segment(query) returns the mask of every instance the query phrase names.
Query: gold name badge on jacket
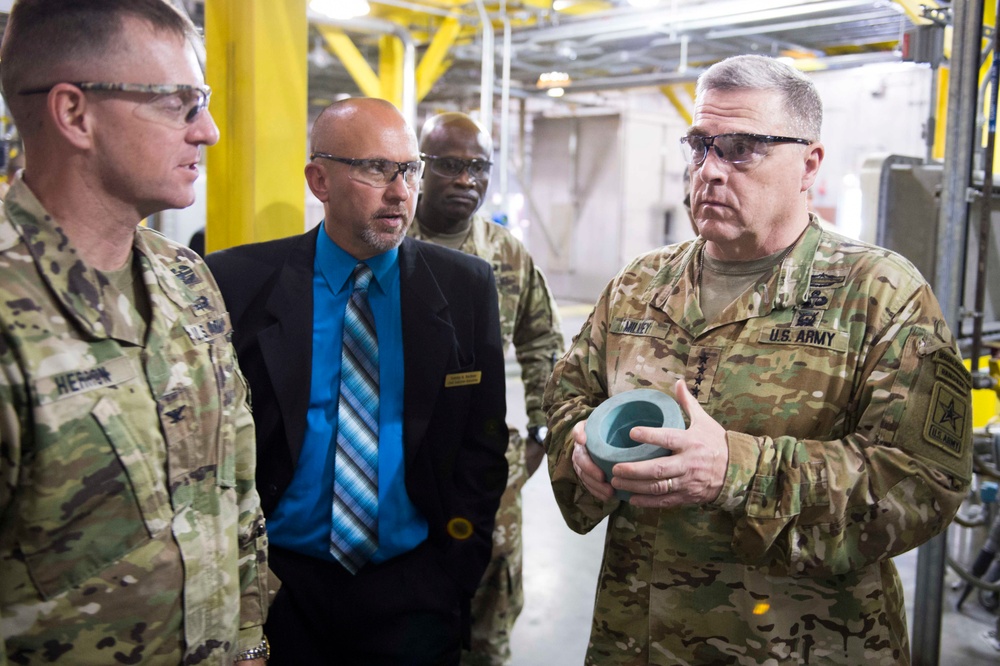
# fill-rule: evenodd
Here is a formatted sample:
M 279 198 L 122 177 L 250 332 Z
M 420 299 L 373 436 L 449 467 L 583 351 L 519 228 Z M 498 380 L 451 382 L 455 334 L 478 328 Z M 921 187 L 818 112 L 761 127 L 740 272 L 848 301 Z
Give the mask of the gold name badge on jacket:
M 467 372 L 447 374 L 445 378 L 445 387 L 447 388 L 471 385 L 476 385 L 481 383 L 481 379 L 482 371 Z

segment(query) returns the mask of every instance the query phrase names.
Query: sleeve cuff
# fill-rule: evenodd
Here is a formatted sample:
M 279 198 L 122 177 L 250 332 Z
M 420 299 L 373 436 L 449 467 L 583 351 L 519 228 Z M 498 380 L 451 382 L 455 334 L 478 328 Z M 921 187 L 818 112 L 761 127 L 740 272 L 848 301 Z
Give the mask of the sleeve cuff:
M 722 490 L 712 504 L 730 512 L 736 512 L 742 509 L 746 504 L 747 496 L 756 473 L 761 448 L 757 438 L 748 434 L 731 431 L 727 431 L 727 440 L 729 455 L 726 474 Z
M 264 635 L 262 626 L 259 625 L 245 628 L 239 630 L 238 645 L 236 652 L 237 653 L 257 647 L 263 640 Z

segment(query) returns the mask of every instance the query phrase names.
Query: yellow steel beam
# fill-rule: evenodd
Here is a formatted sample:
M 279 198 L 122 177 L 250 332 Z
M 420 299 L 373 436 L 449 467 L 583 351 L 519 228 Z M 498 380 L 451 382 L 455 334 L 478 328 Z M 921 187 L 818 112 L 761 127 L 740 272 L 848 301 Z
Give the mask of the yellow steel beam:
M 373 71 L 369 64 L 350 38 L 340 30 L 331 26 L 317 25 L 318 30 L 334 54 L 338 57 L 361 91 L 364 96 L 382 98 L 382 85 L 377 74 Z
M 687 125 L 691 125 L 693 120 L 691 111 L 688 108 L 688 100 L 692 99 L 691 95 L 686 95 L 687 91 L 685 90 L 683 85 L 673 84 L 671 85 L 664 85 L 660 86 L 660 91 L 664 94 Z M 685 93 L 687 100 L 683 99 L 679 93 Z
M 937 71 L 937 99 L 932 101 L 936 105 L 935 119 L 936 117 L 934 140 L 932 148 L 932 158 L 938 161 L 944 161 L 944 153 L 947 123 L 948 93 L 950 78 L 950 67 L 942 64 Z
M 443 20 L 420 61 L 416 71 L 417 101 L 421 101 L 430 91 L 438 79 L 447 71 L 448 67 L 445 63 L 445 57 L 461 31 L 462 27 L 457 17 L 448 17 Z
M 400 40 L 391 35 L 381 35 L 379 39 L 379 75 L 381 92 L 379 96 L 393 104 L 398 108 L 402 108 L 403 49 L 403 45 Z
M 305 210 L 303 165 L 307 133 L 307 42 L 306 0 L 205 0 L 205 20 L 207 64 L 206 78 L 213 91 L 211 110 L 220 130 L 220 143 L 207 151 L 207 208 L 206 247 L 209 251 L 303 232 Z
M 560 14 L 573 16 L 584 15 L 600 11 L 606 11 L 615 7 L 613 3 L 603 0 L 557 0 L 551 4 Z
M 904 13 L 910 18 L 911 22 L 917 25 L 928 24 L 932 22 L 927 19 L 923 18 L 921 8 L 926 7 L 933 9 L 937 9 L 940 5 L 934 0 L 893 0 L 904 9 Z

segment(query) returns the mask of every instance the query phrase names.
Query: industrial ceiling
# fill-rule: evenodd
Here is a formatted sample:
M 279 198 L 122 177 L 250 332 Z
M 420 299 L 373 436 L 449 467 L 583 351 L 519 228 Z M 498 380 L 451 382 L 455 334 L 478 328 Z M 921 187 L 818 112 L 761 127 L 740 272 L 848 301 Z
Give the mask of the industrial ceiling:
M 457 19 L 462 28 L 444 60 L 444 72 L 421 101 L 478 101 L 483 55 L 483 15 L 490 20 L 495 61 L 496 85 L 499 90 L 505 51 L 508 47 L 510 94 L 515 97 L 544 96 L 538 77 L 553 70 L 567 74 L 570 82 L 562 86 L 569 101 L 580 93 L 631 89 L 692 81 L 703 68 L 732 54 L 757 53 L 795 58 L 801 69 L 811 70 L 859 66 L 874 62 L 899 61 L 902 38 L 929 10 L 934 17 L 947 17 L 949 2 L 903 0 L 646 0 L 654 5 L 640 10 L 624 0 L 525 0 L 504 2 L 477 0 L 370 0 L 369 24 L 384 20 L 404 27 L 416 42 L 418 59 L 445 21 Z M 331 54 L 314 27 L 310 60 L 310 96 L 329 99 L 341 94 L 357 94 L 358 88 L 341 62 Z M 375 70 L 379 61 L 379 37 L 366 26 L 359 30 L 349 21 L 340 24 Z
M 444 25 L 458 26 L 430 87 L 419 94 L 419 101 L 440 106 L 450 104 L 467 111 L 480 103 L 484 43 L 492 42 L 494 87 L 500 91 L 505 55 L 509 62 L 509 94 L 515 98 L 545 98 L 546 90 L 538 85 L 540 76 L 553 71 L 567 74 L 564 101 L 579 102 L 600 93 L 691 82 L 707 66 L 732 54 L 757 53 L 794 58 L 802 70 L 815 70 L 861 66 L 869 63 L 899 61 L 903 34 L 917 24 L 930 23 L 923 16 L 948 21 L 951 2 L 939 0 L 630 0 L 652 6 L 635 8 L 626 0 L 369 0 L 371 11 L 363 18 L 327 22 L 310 13 L 309 90 L 311 105 L 315 110 L 340 96 L 362 94 L 358 84 L 321 34 L 320 24 L 336 27 L 349 37 L 372 70 L 379 71 L 381 26 L 388 26 L 411 37 L 419 61 Z M 186 9 L 198 25 L 204 22 L 204 0 L 171 0 Z M 11 0 L 0 0 L 0 11 L 7 11 Z M 488 20 L 491 35 L 484 35 L 484 25 Z

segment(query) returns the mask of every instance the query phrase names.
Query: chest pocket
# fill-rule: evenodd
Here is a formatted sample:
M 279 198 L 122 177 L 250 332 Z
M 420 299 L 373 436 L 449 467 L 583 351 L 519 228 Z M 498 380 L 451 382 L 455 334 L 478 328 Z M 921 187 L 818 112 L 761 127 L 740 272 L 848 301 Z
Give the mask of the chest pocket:
M 168 465 L 171 489 L 179 488 L 208 475 L 214 475 L 218 486 L 235 487 L 235 446 L 236 430 L 233 417 L 236 407 L 236 383 L 238 379 L 235 359 L 231 344 L 231 329 L 227 312 L 184 325 L 175 334 L 170 347 L 180 352 L 167 356 L 161 378 L 153 381 L 159 394 L 158 405 L 161 426 L 167 440 Z M 184 441 L 196 436 L 200 440 L 195 443 Z
M 638 310 L 629 316 L 615 317 L 609 322 L 606 346 L 606 362 L 609 386 L 609 396 L 637 388 L 649 388 L 673 394 L 673 384 L 681 374 L 690 341 L 685 333 L 677 327 L 673 327 L 659 314 L 650 309 L 643 312 Z
M 100 572 L 162 530 L 169 528 L 172 512 L 166 486 L 162 458 L 150 453 L 163 449 L 155 409 L 149 390 L 129 358 L 120 356 L 103 363 L 37 379 L 33 384 L 35 435 L 30 464 L 30 482 L 18 500 L 23 523 L 17 540 L 35 585 L 44 598 L 52 598 Z
M 838 428 L 843 429 L 843 405 L 848 404 L 856 371 L 858 344 L 851 344 L 851 330 L 839 328 L 834 317 L 824 318 L 822 327 L 796 325 L 804 320 L 812 322 L 811 315 L 804 318 L 798 310 L 792 309 L 748 320 L 732 342 L 721 347 L 711 400 L 731 406 L 724 411 L 734 419 L 724 426 L 756 435 L 773 434 L 769 425 L 776 416 L 783 425 L 781 434 L 805 438 L 836 434 Z

